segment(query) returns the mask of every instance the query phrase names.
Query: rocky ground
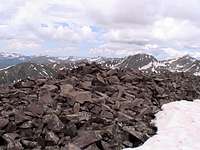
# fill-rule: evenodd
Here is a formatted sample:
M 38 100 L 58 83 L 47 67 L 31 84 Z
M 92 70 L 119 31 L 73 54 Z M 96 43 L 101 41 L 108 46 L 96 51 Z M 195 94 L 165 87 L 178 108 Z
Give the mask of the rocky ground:
M 155 134 L 157 129 L 150 121 L 155 118 L 154 114 L 160 110 L 162 105 L 173 101 L 184 100 L 190 100 L 200 98 L 200 77 L 179 73 L 146 74 L 133 70 L 116 70 L 104 69 L 95 64 L 87 64 L 71 71 L 64 71 L 58 74 L 57 79 L 52 80 L 44 79 L 38 79 L 34 80 L 30 79 L 18 82 L 11 86 L 7 87 L 1 87 L 0 94 L 0 149 L 15 150 L 29 149 L 40 150 L 120 150 L 127 147 L 136 147 L 144 143 L 150 137 Z

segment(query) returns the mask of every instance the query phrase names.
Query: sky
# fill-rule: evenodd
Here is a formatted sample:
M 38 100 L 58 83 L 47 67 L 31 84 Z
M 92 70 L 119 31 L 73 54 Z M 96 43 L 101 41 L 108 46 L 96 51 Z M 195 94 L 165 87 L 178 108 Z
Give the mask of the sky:
M 180 56 L 188 54 L 195 57 L 200 57 L 200 0 L 0 0 L 0 52 L 13 52 L 28 55 L 72 56 L 91 57 L 95 56 L 122 57 L 139 53 L 144 53 L 151 54 L 161 59 Z

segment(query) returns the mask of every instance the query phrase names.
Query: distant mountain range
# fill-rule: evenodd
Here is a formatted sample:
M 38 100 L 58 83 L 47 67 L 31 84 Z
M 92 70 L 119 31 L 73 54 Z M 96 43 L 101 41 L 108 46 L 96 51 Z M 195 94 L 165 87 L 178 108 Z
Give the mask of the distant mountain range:
M 200 60 L 194 58 L 188 55 L 187 55 L 173 59 L 163 60 L 161 61 L 156 59 L 154 56 L 146 54 L 138 54 L 122 58 L 115 58 L 97 57 L 91 58 L 69 57 L 60 57 L 38 56 L 25 56 L 17 54 L 0 53 L 0 84 L 11 83 L 21 79 L 30 78 L 50 78 L 56 76 L 57 71 L 65 69 L 71 69 L 75 68 L 84 63 L 90 63 L 95 62 L 105 67 L 113 68 L 130 69 L 134 69 L 142 71 L 146 73 L 159 73 L 164 71 L 177 72 L 185 72 L 200 76 Z
M 56 76 L 56 71 L 49 67 L 45 65 L 40 64 L 36 64 L 28 62 L 24 62 L 26 63 L 21 63 L 7 68 L 2 70 L 0 70 L 0 84 L 14 83 L 15 82 L 19 80 L 25 79 L 28 78 L 34 79 L 35 78 L 52 78 Z

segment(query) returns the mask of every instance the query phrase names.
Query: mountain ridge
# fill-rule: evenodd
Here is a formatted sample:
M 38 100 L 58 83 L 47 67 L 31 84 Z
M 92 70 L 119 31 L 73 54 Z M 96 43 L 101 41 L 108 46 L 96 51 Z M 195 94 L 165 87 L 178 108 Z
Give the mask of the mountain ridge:
M 171 59 L 163 60 L 159 60 L 155 57 L 151 55 L 147 54 L 138 54 L 129 56 L 122 58 L 117 58 L 95 57 L 91 58 L 69 57 L 63 57 L 37 56 L 26 56 L 15 54 L 0 54 L 0 84 L 5 83 L 11 83 L 21 79 L 24 79 L 30 77 L 45 77 L 47 78 L 56 76 L 57 72 L 61 70 L 70 70 L 75 68 L 86 63 L 96 63 L 106 68 L 117 69 L 131 69 L 138 70 L 145 73 L 160 73 L 168 71 L 173 72 L 183 72 L 195 75 L 196 76 L 200 76 L 200 60 L 199 60 L 188 55 L 184 55 L 184 56 Z M 24 71 L 24 74 L 20 73 Z M 43 73 L 46 72 L 46 74 Z

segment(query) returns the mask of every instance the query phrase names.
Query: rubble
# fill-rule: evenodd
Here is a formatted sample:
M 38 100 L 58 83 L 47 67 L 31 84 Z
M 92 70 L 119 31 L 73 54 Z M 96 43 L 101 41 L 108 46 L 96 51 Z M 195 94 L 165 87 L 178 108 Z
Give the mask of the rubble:
M 200 78 L 198 77 L 182 73 L 145 74 L 139 71 L 132 70 L 108 69 L 103 68 L 94 63 L 92 64 L 86 64 L 70 71 L 62 72 L 62 78 L 52 79 L 37 79 L 33 81 L 29 79 L 21 81 L 7 87 L 2 88 L 0 94 L 0 149 L 14 149 L 19 150 L 23 149 L 46 150 L 119 150 L 128 147 L 136 147 L 144 143 L 150 137 L 155 134 L 157 129 L 151 122 L 154 118 L 154 114 L 160 110 L 162 105 L 173 101 L 186 100 L 192 101 L 194 99 L 200 98 Z

